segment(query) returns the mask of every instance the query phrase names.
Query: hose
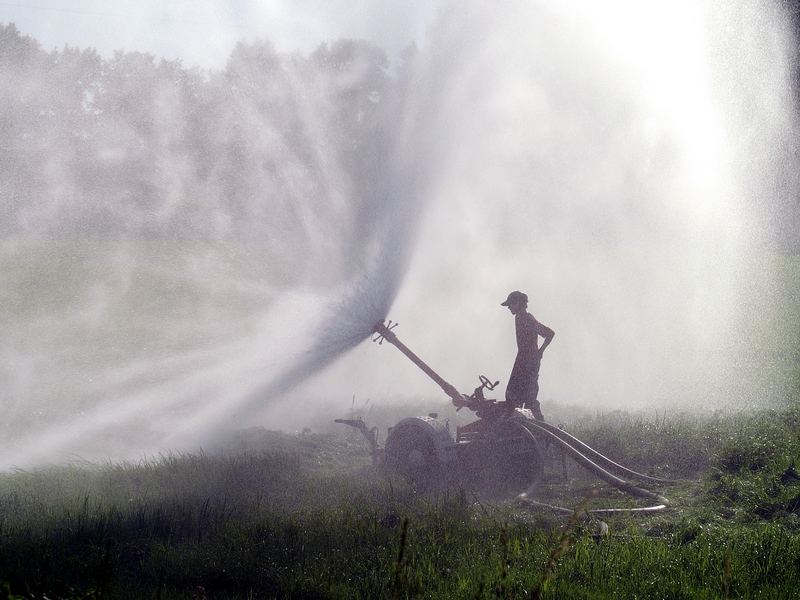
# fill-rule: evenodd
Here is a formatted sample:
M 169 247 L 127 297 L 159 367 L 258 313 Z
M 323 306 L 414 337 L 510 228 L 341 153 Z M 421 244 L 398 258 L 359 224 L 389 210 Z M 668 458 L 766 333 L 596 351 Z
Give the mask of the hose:
M 655 500 L 659 504 L 643 508 L 615 509 L 609 508 L 585 511 L 594 514 L 601 514 L 627 512 L 653 512 L 663 510 L 670 506 L 670 501 L 663 495 L 636 486 L 614 475 L 583 454 L 580 450 L 550 430 L 553 426 L 534 420 L 528 419 L 523 424 L 523 429 L 535 440 L 534 429 L 555 443 L 568 453 L 579 464 L 603 480 L 617 488 L 635 497 L 644 498 Z M 537 484 L 535 483 L 517 497 L 518 502 L 525 505 L 545 507 L 566 514 L 574 514 L 572 510 L 531 500 L 528 496 L 535 488 Z M 614 463 L 593 450 L 594 455 L 599 456 L 606 462 Z
M 535 423 L 540 429 L 544 429 L 556 436 L 573 447 L 581 450 L 582 454 L 590 456 L 592 460 L 600 464 L 607 470 L 631 478 L 646 482 L 666 484 L 679 483 L 686 480 L 678 480 L 659 478 L 639 473 L 617 463 L 606 457 L 583 442 L 562 429 L 542 421 L 536 421 Z
M 626 508 L 604 508 L 581 511 L 594 515 L 621 513 L 643 513 L 656 512 L 664 510 L 668 507 L 660 504 L 655 506 Z M 548 509 L 566 515 L 573 515 L 576 510 L 545 503 L 530 499 L 524 492 L 517 497 L 517 503 L 526 506 L 542 508 Z

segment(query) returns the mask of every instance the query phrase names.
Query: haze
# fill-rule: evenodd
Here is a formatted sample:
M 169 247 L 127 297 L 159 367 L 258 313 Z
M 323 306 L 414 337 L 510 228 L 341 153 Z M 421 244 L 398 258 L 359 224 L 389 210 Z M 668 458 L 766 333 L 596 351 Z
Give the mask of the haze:
M 786 16 L 773 3 L 596 3 L 463 2 L 431 10 L 409 3 L 241 3 L 235 13 L 208 2 L 182 5 L 76 3 L 70 11 L 42 1 L 36 9 L 0 4 L 0 22 L 14 22 L 20 33 L 5 28 L 0 87 L 7 105 L 0 177 L 4 217 L 0 258 L 6 282 L 1 309 L 5 426 L 0 466 L 26 466 L 78 456 L 124 458 L 168 448 L 201 446 L 229 427 L 297 428 L 318 411 L 345 413 L 352 398 L 441 397 L 438 388 L 394 350 L 365 343 L 373 323 L 387 317 L 400 321 L 399 337 L 463 392 L 475 386 L 479 372 L 504 381 L 514 357 L 513 321 L 499 304 L 514 288 L 528 292 L 531 312 L 557 332 L 542 368 L 542 401 L 614 408 L 750 406 L 782 400 L 788 381 L 753 379 L 764 359 L 754 347 L 742 352 L 742 324 L 769 317 L 769 298 L 753 303 L 753 278 L 768 288 L 773 278 L 761 257 L 777 243 L 770 216 L 797 197 L 792 40 Z M 50 53 L 66 43 L 101 54 Z M 184 61 L 160 65 L 135 51 Z

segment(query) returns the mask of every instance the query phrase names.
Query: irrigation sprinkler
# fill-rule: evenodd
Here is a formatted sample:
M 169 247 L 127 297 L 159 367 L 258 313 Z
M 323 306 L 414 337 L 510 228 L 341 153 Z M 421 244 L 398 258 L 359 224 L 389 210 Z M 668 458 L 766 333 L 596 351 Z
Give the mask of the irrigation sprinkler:
M 390 428 L 383 448 L 378 444 L 376 428 L 368 428 L 361 419 L 336 421 L 359 429 L 370 442 L 374 462 L 421 488 L 434 487 L 455 477 L 469 486 L 490 489 L 499 494 L 515 493 L 519 502 L 531 506 L 540 506 L 571 514 L 572 510 L 536 502 L 532 497 L 547 467 L 554 462 L 553 455 L 572 458 L 576 463 L 607 483 L 630 495 L 656 502 L 653 506 L 635 509 L 599 509 L 586 512 L 601 513 L 624 511 L 658 511 L 669 507 L 669 500 L 661 494 L 639 486 L 646 484 L 666 484 L 672 481 L 642 474 L 616 463 L 560 428 L 535 418 L 532 411 L 486 397 L 485 392 L 494 390 L 499 383 L 483 375 L 479 376 L 479 384 L 470 395 L 461 393 L 404 344 L 394 332 L 398 323 L 375 324 L 373 341 L 381 344 L 385 341 L 396 347 L 442 389 L 450 398 L 457 411 L 465 408 L 475 413 L 476 420 L 457 428 L 454 435 L 447 421 L 443 421 L 436 415 L 406 417 Z M 553 448 L 558 452 L 545 452 Z

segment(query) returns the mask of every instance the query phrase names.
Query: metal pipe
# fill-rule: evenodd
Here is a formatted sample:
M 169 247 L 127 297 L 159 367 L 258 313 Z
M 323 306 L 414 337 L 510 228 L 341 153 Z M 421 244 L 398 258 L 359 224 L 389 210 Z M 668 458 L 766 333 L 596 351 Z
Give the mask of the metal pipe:
M 419 357 L 399 340 L 396 335 L 388 327 L 382 323 L 377 323 L 374 328 L 374 332 L 390 343 L 394 345 L 406 356 L 435 382 L 440 386 L 443 390 L 455 403 L 459 403 L 463 402 L 463 396 L 456 388 L 446 381 L 440 376 Z

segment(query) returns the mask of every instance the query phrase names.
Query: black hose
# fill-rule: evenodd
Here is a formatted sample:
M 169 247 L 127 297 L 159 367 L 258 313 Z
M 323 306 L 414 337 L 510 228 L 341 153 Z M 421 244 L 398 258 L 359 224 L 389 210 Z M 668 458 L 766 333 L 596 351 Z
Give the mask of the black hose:
M 570 445 L 581 450 L 582 454 L 591 456 L 594 461 L 599 463 L 608 470 L 624 476 L 642 481 L 665 484 L 676 483 L 680 483 L 681 480 L 664 479 L 651 476 L 636 472 L 613 461 L 562 429 L 541 421 L 535 421 L 536 425 L 541 429 L 545 429 Z
M 542 426 L 542 422 L 534 420 L 527 420 L 523 423 L 523 427 L 532 438 L 536 439 L 533 428 L 548 437 L 568 453 L 579 464 L 611 485 L 635 497 L 651 499 L 656 501 L 660 504 L 642 509 L 594 509 L 586 512 L 593 513 L 634 512 L 652 512 L 666 509 L 670 505 L 670 501 L 662 495 L 636 486 L 614 475 L 587 457 L 579 450 L 547 428 Z M 558 511 L 573 514 L 570 510 L 533 501 L 528 498 L 528 494 L 536 487 L 536 482 L 518 496 L 518 501 L 524 504 L 533 504 L 547 507 Z

